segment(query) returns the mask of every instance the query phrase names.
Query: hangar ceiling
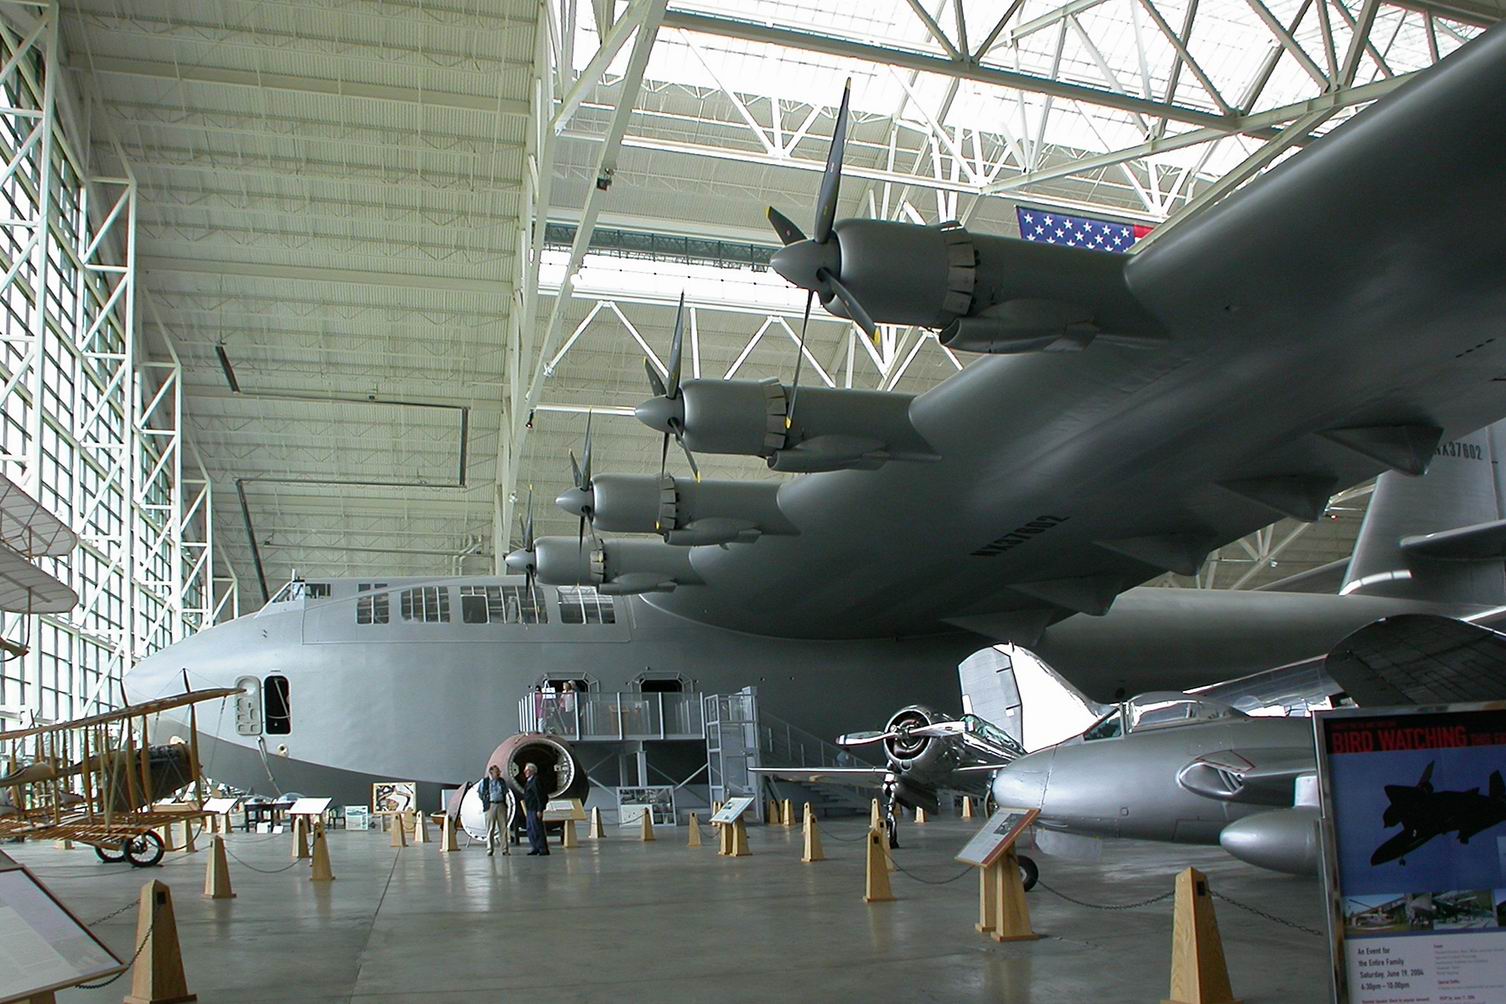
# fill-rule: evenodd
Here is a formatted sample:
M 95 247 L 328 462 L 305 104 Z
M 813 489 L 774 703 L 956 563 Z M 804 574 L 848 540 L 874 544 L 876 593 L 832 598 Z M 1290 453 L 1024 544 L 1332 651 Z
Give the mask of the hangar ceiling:
M 791 378 L 802 299 L 760 265 L 776 242 L 762 215 L 771 204 L 806 225 L 843 81 L 853 79 L 853 116 L 841 213 L 931 222 L 956 217 L 977 230 L 1017 234 L 1016 205 L 1146 224 L 1164 233 L 1501 18 L 1502 0 L 1011 0 L 885 0 L 821 4 L 800 0 L 438 0 L 79 0 L 64 7 L 67 60 L 91 101 L 96 155 L 136 178 L 142 328 L 154 353 L 173 345 L 185 364 L 189 436 L 218 490 L 215 533 L 249 604 L 260 601 L 252 543 L 272 589 L 292 573 L 396 576 L 490 571 L 531 490 L 539 533 L 575 533 L 574 520 L 554 508 L 591 412 L 596 470 L 648 471 L 659 463 L 660 438 L 629 415 L 649 393 L 642 365 L 665 358 L 679 293 L 688 297 L 692 375 Z M 818 310 L 811 322 L 803 380 L 920 393 L 967 364 L 920 330 L 885 329 L 877 346 Z M 1199 584 L 1247 588 L 1346 556 L 1366 498 L 1358 492 L 1312 529 L 1281 525 L 1224 550 Z M 756 459 L 700 457 L 706 477 L 772 477 Z

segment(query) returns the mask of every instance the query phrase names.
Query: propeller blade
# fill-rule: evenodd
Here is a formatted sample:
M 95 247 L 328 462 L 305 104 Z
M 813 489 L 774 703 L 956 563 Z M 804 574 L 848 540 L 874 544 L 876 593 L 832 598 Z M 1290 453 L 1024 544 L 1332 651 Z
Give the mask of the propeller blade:
M 864 731 L 844 734 L 836 738 L 836 744 L 843 747 L 853 747 L 872 744 L 896 737 L 897 733 L 890 731 Z
M 579 519 L 578 540 L 578 552 L 583 552 L 586 523 L 586 519 L 585 515 L 581 515 Z
M 645 357 L 644 364 L 650 385 L 655 397 L 669 397 L 667 387 L 650 360 Z
M 588 414 L 581 465 L 581 473 L 583 480 L 577 484 L 582 491 L 590 490 L 592 474 L 592 413 L 588 411 Z
M 683 436 L 683 429 L 677 425 L 675 428 L 675 439 L 684 452 L 688 463 L 697 482 L 701 480 L 700 471 L 691 451 L 685 442 Z
M 823 270 L 822 276 L 837 297 L 842 302 L 850 317 L 871 339 L 876 337 L 877 329 L 875 322 L 850 291 L 834 276 Z
M 675 398 L 679 396 L 682 367 L 684 326 L 683 318 L 684 306 L 684 295 L 682 291 L 677 310 L 667 373 L 666 397 Z
M 825 244 L 830 238 L 836 214 L 847 128 L 851 82 L 850 77 L 845 86 L 834 129 L 832 140 L 817 202 L 813 238 L 816 243 Z
M 804 234 L 794 222 L 774 208 L 770 206 L 767 211 L 767 216 L 770 223 L 783 244 L 787 246 L 807 239 Z
M 785 422 L 785 427 L 788 431 L 792 426 L 799 386 L 799 379 L 805 352 L 806 337 L 809 318 L 814 297 L 814 291 L 809 291 L 803 317 L 798 346 L 796 365 L 791 390 L 789 406 Z
M 572 473 L 573 483 L 577 488 L 583 488 L 583 482 L 581 466 L 577 461 L 572 449 L 569 454 Z
M 1430 761 L 1420 778 L 1418 783 L 1418 787 L 1422 787 L 1429 786 L 1436 762 Z
M 665 475 L 667 460 L 667 455 L 670 438 L 670 434 L 666 432 L 663 436 L 661 448 L 661 457 L 660 480 L 662 481 Z
M 532 487 L 530 488 L 527 505 L 524 526 L 524 549 L 531 553 L 534 549 L 533 493 Z

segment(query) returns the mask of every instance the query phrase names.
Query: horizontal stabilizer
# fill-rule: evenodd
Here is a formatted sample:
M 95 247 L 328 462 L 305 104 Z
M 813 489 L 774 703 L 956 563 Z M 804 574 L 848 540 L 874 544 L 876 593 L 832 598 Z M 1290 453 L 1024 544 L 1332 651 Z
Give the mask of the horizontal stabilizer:
M 1506 559 L 1506 520 L 1497 520 L 1460 528 L 1404 537 L 1400 542 L 1401 550 L 1409 556 L 1439 560 L 1462 561 L 1485 561 Z
M 1379 706 L 1489 701 L 1506 699 L 1506 636 L 1482 627 L 1448 618 L 1425 614 L 1405 614 L 1381 619 L 1349 635 L 1328 654 L 1324 667 L 1331 678 L 1360 706 Z
M 1351 557 L 1347 556 L 1322 565 L 1290 575 L 1278 580 L 1254 587 L 1256 591 L 1308 593 L 1338 593 L 1346 575 L 1351 561 Z

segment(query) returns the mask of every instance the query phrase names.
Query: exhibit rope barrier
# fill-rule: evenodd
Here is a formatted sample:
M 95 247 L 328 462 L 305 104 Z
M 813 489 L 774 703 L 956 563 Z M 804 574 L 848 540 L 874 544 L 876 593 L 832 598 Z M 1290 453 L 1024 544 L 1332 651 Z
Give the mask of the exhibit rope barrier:
M 273 869 L 263 869 L 250 864 L 242 859 L 233 852 L 229 850 L 227 845 L 227 855 L 238 863 L 251 870 L 263 874 L 275 874 L 283 872 L 303 863 L 305 859 L 295 859 L 291 861 L 286 865 L 282 867 Z
M 150 941 L 153 923 L 142 938 L 137 948 L 127 964 L 127 968 L 107 979 L 96 983 L 77 984 L 75 988 L 88 990 L 104 988 L 114 983 L 130 972 Z M 133 907 L 138 904 L 134 902 L 127 907 Z
M 1119 911 L 1133 909 L 1150 905 L 1173 898 L 1175 894 L 1175 889 L 1140 901 L 1122 904 L 1102 904 L 1094 903 L 1077 898 L 1052 887 L 1043 880 L 1038 878 L 1036 884 L 1047 891 L 1066 901 L 1085 908 L 1108 911 Z
M 927 878 L 907 869 L 896 861 L 891 852 L 889 859 L 895 870 L 913 880 L 930 885 L 943 885 L 952 883 L 974 872 L 974 866 L 966 865 L 960 873 L 944 879 L 935 879 Z
M 91 928 L 112 919 L 130 909 L 138 905 L 139 899 L 134 897 L 121 907 L 94 920 L 85 925 Z

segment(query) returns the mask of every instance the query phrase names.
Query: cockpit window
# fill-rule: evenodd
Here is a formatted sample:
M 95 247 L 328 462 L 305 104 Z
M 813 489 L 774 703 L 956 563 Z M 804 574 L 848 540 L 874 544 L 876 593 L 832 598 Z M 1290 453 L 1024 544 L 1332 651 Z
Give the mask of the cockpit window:
M 998 727 L 976 715 L 966 713 L 961 720 L 965 728 L 987 742 L 1004 749 L 1020 752 L 1024 752 L 1018 741 Z
M 1083 733 L 1083 740 L 1088 741 L 1118 737 L 1124 734 L 1124 722 L 1123 709 L 1121 708 L 1104 717 Z
M 304 596 L 309 600 L 329 598 L 332 592 L 332 588 L 330 583 L 313 582 L 304 583 Z
M 1152 693 L 1135 697 L 1124 705 L 1128 713 L 1131 731 L 1141 731 L 1238 716 L 1240 712 L 1221 702 L 1199 698 L 1184 694 L 1162 693 Z

